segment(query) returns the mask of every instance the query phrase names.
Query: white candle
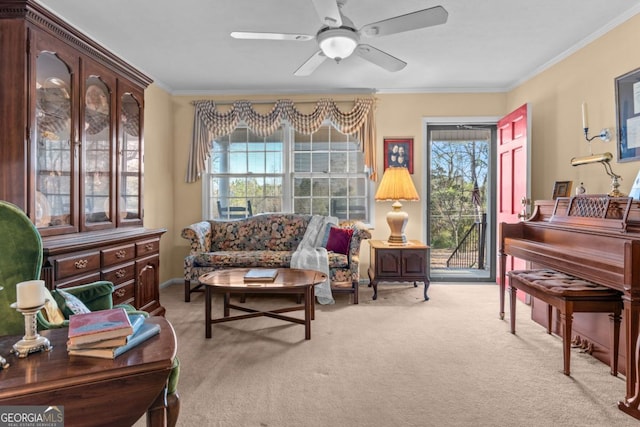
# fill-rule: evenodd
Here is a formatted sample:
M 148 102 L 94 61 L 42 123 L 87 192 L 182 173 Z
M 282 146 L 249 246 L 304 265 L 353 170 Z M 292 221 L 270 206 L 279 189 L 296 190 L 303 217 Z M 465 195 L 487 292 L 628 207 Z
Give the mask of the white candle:
M 44 280 L 31 280 L 18 283 L 16 286 L 17 298 L 17 308 L 29 308 L 38 307 L 44 304 L 45 301 Z
M 582 105 L 582 119 L 583 129 L 588 129 L 587 114 L 587 107 L 586 102 L 583 102 Z

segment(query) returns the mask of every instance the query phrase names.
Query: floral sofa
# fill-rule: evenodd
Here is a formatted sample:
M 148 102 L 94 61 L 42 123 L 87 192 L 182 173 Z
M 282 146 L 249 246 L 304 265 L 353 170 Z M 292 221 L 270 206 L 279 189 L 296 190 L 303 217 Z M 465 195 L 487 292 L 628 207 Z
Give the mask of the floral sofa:
M 182 230 L 181 236 L 190 241 L 190 254 L 184 259 L 185 301 L 189 303 L 191 292 L 202 291 L 202 284 L 193 284 L 202 274 L 219 269 L 243 267 L 262 267 L 273 268 L 290 266 L 291 256 L 303 238 L 312 215 L 281 213 L 269 213 L 236 220 L 206 220 L 190 225 Z M 329 268 L 332 292 L 352 293 L 354 305 L 358 303 L 359 261 L 360 244 L 362 240 L 371 238 L 371 234 L 362 222 L 349 221 L 338 224 L 340 228 L 353 228 L 348 254 L 329 252 Z

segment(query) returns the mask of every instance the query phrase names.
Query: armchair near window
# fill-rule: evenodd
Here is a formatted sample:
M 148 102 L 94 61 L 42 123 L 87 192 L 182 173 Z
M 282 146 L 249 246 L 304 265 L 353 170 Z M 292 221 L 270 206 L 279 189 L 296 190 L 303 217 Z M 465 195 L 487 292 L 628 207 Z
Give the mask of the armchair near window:
M 41 237 L 36 227 L 20 208 L 8 202 L 0 201 L 0 286 L 4 288 L 0 292 L 0 335 L 20 335 L 25 333 L 24 316 L 9 305 L 16 301 L 16 285 L 20 282 L 39 278 L 43 257 Z M 106 281 L 100 281 L 83 285 L 63 289 L 77 298 L 90 310 L 94 311 L 112 308 L 113 283 Z M 167 411 L 168 425 L 175 425 L 179 411 L 179 402 L 176 390 L 179 373 L 179 362 L 176 356 L 173 369 L 168 381 L 167 394 Z M 65 310 L 64 302 L 55 289 L 51 293 L 65 319 L 60 323 L 51 321 L 42 310 L 36 315 L 40 329 L 67 327 L 69 312 Z M 132 306 L 122 305 L 128 312 L 148 313 L 136 311 Z

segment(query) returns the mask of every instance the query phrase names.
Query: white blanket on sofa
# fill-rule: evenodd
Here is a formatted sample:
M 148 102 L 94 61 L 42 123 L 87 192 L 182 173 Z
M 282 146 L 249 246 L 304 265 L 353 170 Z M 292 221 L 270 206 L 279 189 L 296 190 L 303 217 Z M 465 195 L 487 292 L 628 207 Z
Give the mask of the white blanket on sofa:
M 337 224 L 338 220 L 336 217 L 332 217 L 313 215 L 308 225 L 302 240 L 295 251 L 292 255 L 290 266 L 294 268 L 317 270 L 327 275 L 327 280 L 315 286 L 315 295 L 319 304 L 332 304 L 335 302 L 331 292 L 328 256 L 327 250 L 322 245 L 326 228 L 331 226 L 331 224 Z

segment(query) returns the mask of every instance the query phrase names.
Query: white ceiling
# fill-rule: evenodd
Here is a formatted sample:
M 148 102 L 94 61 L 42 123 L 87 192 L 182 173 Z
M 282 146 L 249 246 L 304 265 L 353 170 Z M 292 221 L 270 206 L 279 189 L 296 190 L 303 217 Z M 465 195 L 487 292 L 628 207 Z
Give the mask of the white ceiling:
M 524 81 L 640 12 L 640 0 L 348 0 L 342 10 L 358 29 L 366 24 L 438 5 L 443 6 L 449 13 L 447 24 L 366 40 L 369 44 L 407 62 L 406 68 L 393 74 L 356 56 L 349 57 L 338 64 L 328 59 L 309 77 L 295 77 L 293 72 L 318 49 L 315 40 L 305 42 L 231 39 L 231 31 L 273 32 L 315 34 L 322 25 L 311 0 L 47 0 L 37 0 L 42 4 L 152 78 L 158 84 L 173 94 L 278 93 L 401 92 L 505 91 Z

